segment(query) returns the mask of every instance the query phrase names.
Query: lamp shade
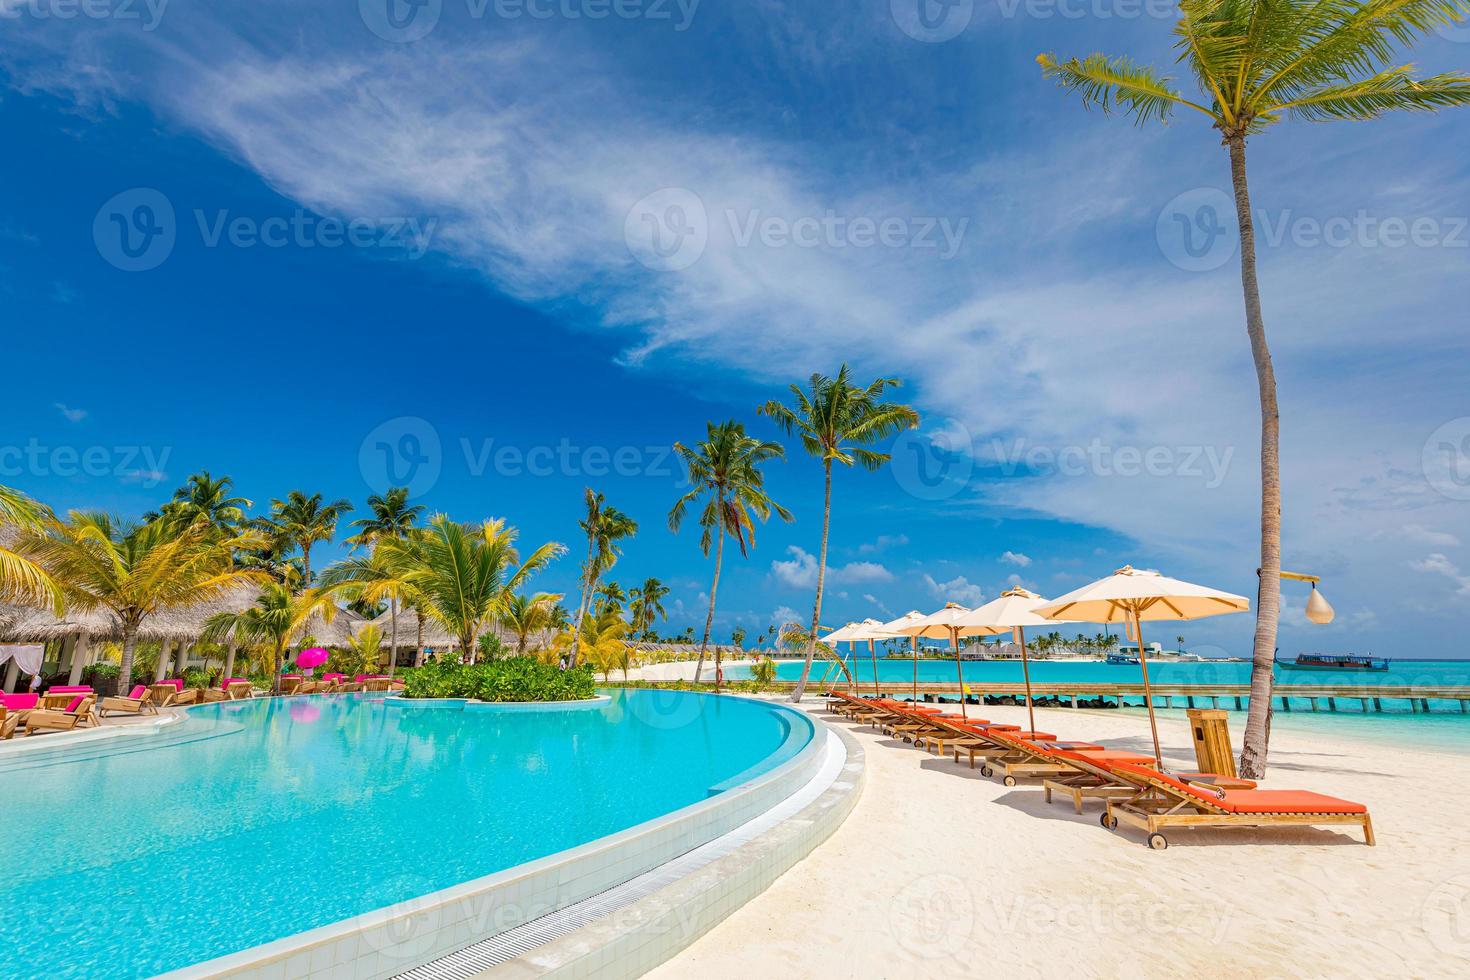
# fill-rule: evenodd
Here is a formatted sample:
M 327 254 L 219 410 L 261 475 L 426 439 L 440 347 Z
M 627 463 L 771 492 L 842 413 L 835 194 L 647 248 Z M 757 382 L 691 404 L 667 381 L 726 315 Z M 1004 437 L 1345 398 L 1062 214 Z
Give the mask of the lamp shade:
M 1305 614 L 1309 621 L 1321 625 L 1330 624 L 1336 616 L 1333 608 L 1317 589 L 1314 584 L 1306 604 Z

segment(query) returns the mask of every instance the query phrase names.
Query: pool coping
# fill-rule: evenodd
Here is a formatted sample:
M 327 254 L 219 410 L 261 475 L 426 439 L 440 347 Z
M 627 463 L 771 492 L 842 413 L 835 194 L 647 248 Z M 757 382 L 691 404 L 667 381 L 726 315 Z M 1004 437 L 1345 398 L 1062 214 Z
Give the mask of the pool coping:
M 810 729 L 811 736 L 795 756 L 746 783 L 632 827 L 547 856 L 385 908 L 381 908 L 160 975 L 171 980 L 235 977 L 277 980 L 284 977 L 341 980 L 386 980 L 613 888 L 725 834 L 785 800 L 809 782 L 821 766 L 826 750 L 824 733 L 832 731 L 813 715 L 780 704 L 759 702 Z M 735 697 L 680 691 L 691 698 Z
M 501 711 L 506 712 L 562 711 L 600 708 L 611 703 L 611 696 L 597 695 L 591 698 L 562 701 L 527 701 L 505 702 L 487 701 L 471 698 L 408 698 L 401 695 L 394 695 L 383 699 L 386 706 L 404 709 L 433 710 L 457 710 L 469 712 Z

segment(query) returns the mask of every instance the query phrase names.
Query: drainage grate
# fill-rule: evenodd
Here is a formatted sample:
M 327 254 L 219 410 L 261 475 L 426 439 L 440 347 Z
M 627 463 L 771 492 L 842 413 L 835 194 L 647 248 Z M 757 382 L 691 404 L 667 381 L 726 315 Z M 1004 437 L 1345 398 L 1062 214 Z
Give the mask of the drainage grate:
M 818 798 L 836 780 L 846 761 L 846 753 L 838 737 L 827 732 L 826 751 L 819 771 L 809 782 L 774 807 L 725 834 L 620 885 L 399 975 L 397 980 L 463 980 L 557 940 L 594 921 L 646 897 L 734 851 L 794 815 Z

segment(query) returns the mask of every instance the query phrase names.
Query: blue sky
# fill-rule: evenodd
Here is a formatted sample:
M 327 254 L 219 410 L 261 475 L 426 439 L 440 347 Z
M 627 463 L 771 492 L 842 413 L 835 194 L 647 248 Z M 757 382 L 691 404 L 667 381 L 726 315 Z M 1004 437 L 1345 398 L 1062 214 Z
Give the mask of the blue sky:
M 527 4 L 434 0 L 386 21 L 384 1 L 102 4 L 88 17 L 36 0 L 1 0 L 0 319 L 8 368 L 0 478 L 59 506 L 145 511 L 197 468 L 230 475 L 259 504 L 296 487 L 360 501 L 385 484 L 387 451 L 429 507 L 466 519 L 505 516 L 529 542 L 574 540 L 582 486 L 593 483 L 644 526 L 612 576 L 627 585 L 653 574 L 674 584 L 671 631 L 701 622 L 709 571 L 692 534 L 670 535 L 664 517 L 680 489 L 667 447 L 728 416 L 775 437 L 753 407 L 815 370 L 897 375 L 926 421 L 886 472 L 838 474 L 827 622 L 992 597 L 1013 581 L 1055 595 L 1129 563 L 1253 594 L 1257 414 L 1230 228 L 1214 228 L 1229 174 L 1217 137 L 1191 118 L 1147 129 L 1086 112 L 1037 76 L 1035 54 L 1112 51 L 1170 64 L 1167 8 L 1118 1 L 960 3 L 926 29 L 911 2 Z M 1300 591 L 1289 589 L 1281 648 L 1462 656 L 1470 589 L 1470 421 L 1465 286 L 1470 260 L 1467 116 L 1447 114 L 1358 125 L 1282 124 L 1250 143 L 1266 314 L 1282 394 L 1286 566 L 1321 573 L 1340 619 L 1327 629 L 1305 625 Z M 716 626 L 756 629 L 808 607 L 820 525 L 820 468 L 800 454 L 771 471 L 771 489 L 798 521 L 764 528 L 750 559 L 729 561 Z M 1251 616 L 1184 625 L 1191 648 L 1248 654 Z M 1465 32 L 1445 31 L 1413 54 L 1426 72 L 1470 66 Z M 539 585 L 570 589 L 576 562 L 566 558 Z

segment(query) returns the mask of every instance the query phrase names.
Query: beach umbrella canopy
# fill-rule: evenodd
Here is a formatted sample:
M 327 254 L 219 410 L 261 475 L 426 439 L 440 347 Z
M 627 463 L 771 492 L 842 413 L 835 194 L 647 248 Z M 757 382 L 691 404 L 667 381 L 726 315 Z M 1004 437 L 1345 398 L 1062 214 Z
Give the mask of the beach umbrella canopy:
M 914 609 L 902 616 L 884 624 L 884 628 L 898 636 L 908 635 L 902 629 L 916 621 L 926 618 L 924 614 Z M 911 697 L 912 702 L 918 702 L 917 680 L 918 654 L 918 637 L 914 635 L 909 635 L 910 643 L 911 648 L 913 685 Z
M 1163 576 L 1160 572 L 1124 566 L 1113 574 L 1053 600 L 1048 604 L 1037 608 L 1034 612 L 1052 621 L 1077 621 L 1101 623 L 1122 622 L 1128 624 L 1131 639 L 1137 642 L 1144 684 L 1144 698 L 1149 717 L 1157 764 L 1162 764 L 1141 625 L 1145 621 L 1181 621 L 1249 610 L 1249 600 L 1245 597 Z
M 875 646 L 875 641 L 895 638 L 902 634 L 888 630 L 883 622 L 870 618 L 859 623 L 851 624 L 850 641 L 867 641 L 872 662 L 875 695 L 880 694 L 878 671 Z
M 328 661 L 330 652 L 320 647 L 313 647 L 302 651 L 296 658 L 297 669 L 312 670 Z
M 1024 637 L 1024 628 L 1030 626 L 1051 626 L 1059 622 L 1070 621 L 1045 618 L 1036 612 L 1038 608 L 1049 605 L 1049 600 L 1025 589 L 1017 587 L 1010 589 L 994 600 L 972 610 L 956 619 L 956 624 L 966 630 L 968 635 L 1000 635 L 1010 631 L 1020 647 L 1030 730 L 1036 730 L 1033 701 L 1029 676 L 1029 664 Z
M 850 622 L 836 629 L 822 638 L 823 642 L 831 643 L 842 642 L 853 642 L 858 638 L 855 633 L 860 624 L 855 622 Z
M 962 665 L 959 655 L 958 637 L 962 634 L 956 622 L 960 617 L 969 612 L 969 608 L 952 602 L 935 612 L 912 621 L 906 626 L 900 627 L 898 632 L 916 638 L 948 638 L 956 657 L 956 667 L 960 690 L 961 717 L 967 717 Z M 966 633 L 962 635 L 979 635 L 972 633 Z

